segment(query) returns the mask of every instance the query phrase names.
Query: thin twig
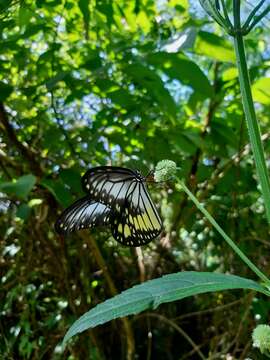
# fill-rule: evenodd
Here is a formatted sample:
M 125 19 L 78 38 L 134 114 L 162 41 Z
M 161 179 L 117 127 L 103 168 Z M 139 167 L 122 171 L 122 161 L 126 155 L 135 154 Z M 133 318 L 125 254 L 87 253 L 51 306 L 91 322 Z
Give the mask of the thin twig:
M 185 314 L 174 318 L 174 319 L 172 320 L 177 321 L 185 319 L 196 316 L 199 316 L 207 314 L 224 310 L 233 306 L 237 305 L 242 302 L 243 302 L 243 299 L 239 299 L 228 304 L 218 306 L 212 309 L 203 310 Z
M 158 314 L 150 313 L 145 314 L 149 317 L 157 318 L 163 322 L 167 323 L 169 325 L 183 336 L 190 344 L 200 357 L 201 359 L 206 360 L 206 359 L 202 352 L 200 351 L 199 347 L 184 330 L 173 321 L 169 319 L 162 315 Z
M 94 238 L 88 234 L 81 232 L 80 235 L 84 242 L 88 244 L 89 248 L 92 250 L 94 258 L 95 258 L 98 264 L 103 271 L 104 276 L 109 288 L 111 295 L 114 296 L 118 293 L 117 289 L 114 283 L 104 259 L 96 242 Z M 135 349 L 134 337 L 131 325 L 129 320 L 126 317 L 118 319 L 122 322 L 126 334 L 127 348 L 127 360 L 132 360 L 134 355 Z
M 137 256 L 137 260 L 140 276 L 140 281 L 141 283 L 145 281 L 145 269 L 143 255 L 141 247 L 136 247 L 135 250 Z
M 51 105 L 54 112 L 55 118 L 57 123 L 60 130 L 64 136 L 67 143 L 70 148 L 72 154 L 77 157 L 78 155 L 73 145 L 72 141 L 71 141 L 67 132 L 63 125 L 61 123 L 61 119 L 60 119 L 56 108 L 53 91 L 51 89 L 50 95 L 51 93 Z

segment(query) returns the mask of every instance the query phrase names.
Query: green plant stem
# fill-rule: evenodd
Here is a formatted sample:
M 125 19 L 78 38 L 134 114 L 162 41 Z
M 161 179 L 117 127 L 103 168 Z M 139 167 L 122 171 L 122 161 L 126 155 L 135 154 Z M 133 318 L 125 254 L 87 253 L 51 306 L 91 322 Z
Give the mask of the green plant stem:
M 263 282 L 269 286 L 270 286 L 270 280 L 259 270 L 239 248 L 234 242 L 223 230 L 215 220 L 199 201 L 197 199 L 193 194 L 186 186 L 182 181 L 178 179 L 178 182 L 180 189 L 184 190 L 185 192 L 193 202 L 196 206 L 205 216 L 217 231 L 224 239 L 227 243 L 234 251 L 243 261 Z
M 267 219 L 270 224 L 270 184 L 266 165 L 264 153 L 259 126 L 256 117 L 252 96 L 246 60 L 243 37 L 241 32 L 236 32 L 234 36 L 234 44 L 239 75 L 240 89 L 241 90 L 243 106 L 247 123 L 251 145 L 257 170 L 258 177 L 261 187 L 261 191 L 263 196 Z

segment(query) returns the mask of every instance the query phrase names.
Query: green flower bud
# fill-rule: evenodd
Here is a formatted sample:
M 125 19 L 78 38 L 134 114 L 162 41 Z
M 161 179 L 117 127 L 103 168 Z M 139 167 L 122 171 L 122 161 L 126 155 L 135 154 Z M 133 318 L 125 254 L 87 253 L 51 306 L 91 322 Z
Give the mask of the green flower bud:
M 270 349 L 270 326 L 268 325 L 261 325 L 263 324 L 259 325 L 254 329 L 252 334 L 253 346 L 259 348 L 262 354 L 268 353 L 269 355 Z
M 158 182 L 166 181 L 170 179 L 175 176 L 177 169 L 176 164 L 174 161 L 168 160 L 161 160 L 163 161 L 158 162 L 155 169 L 154 176 L 155 181 Z

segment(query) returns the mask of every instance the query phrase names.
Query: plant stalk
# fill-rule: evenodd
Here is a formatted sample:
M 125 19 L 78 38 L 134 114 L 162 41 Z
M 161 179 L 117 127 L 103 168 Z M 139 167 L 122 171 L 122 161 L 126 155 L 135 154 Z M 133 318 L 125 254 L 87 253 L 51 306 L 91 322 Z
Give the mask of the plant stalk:
M 185 192 L 193 202 L 196 206 L 205 216 L 217 231 L 224 239 L 227 243 L 242 260 L 263 282 L 269 286 L 270 286 L 270 280 L 259 270 L 240 249 L 234 242 L 224 231 L 220 226 L 205 208 L 197 199 L 193 194 L 186 186 L 182 181 L 178 179 L 178 183 L 181 189 L 185 191 Z
M 234 38 L 234 44 L 236 56 L 237 66 L 239 74 L 239 80 L 242 99 L 251 145 L 257 170 L 258 177 L 261 187 L 261 191 L 263 196 L 267 219 L 270 225 L 270 183 L 266 165 L 260 130 L 256 116 L 251 90 L 246 60 L 243 37 L 240 31 L 235 33 Z

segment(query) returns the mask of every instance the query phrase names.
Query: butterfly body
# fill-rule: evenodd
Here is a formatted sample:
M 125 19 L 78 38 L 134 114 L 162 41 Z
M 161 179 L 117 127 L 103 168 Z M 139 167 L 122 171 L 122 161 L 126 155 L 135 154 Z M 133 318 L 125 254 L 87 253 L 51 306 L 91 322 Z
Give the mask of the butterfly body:
M 94 226 L 110 226 L 113 237 L 119 242 L 124 245 L 131 246 L 139 246 L 147 244 L 160 234 L 162 227 L 162 223 L 157 210 L 150 197 L 145 185 L 146 179 L 137 171 L 119 167 L 107 166 L 100 166 L 88 170 L 82 178 L 82 187 L 87 196 L 77 201 L 64 211 L 56 223 L 56 231 L 63 234 L 85 228 L 90 228 Z

